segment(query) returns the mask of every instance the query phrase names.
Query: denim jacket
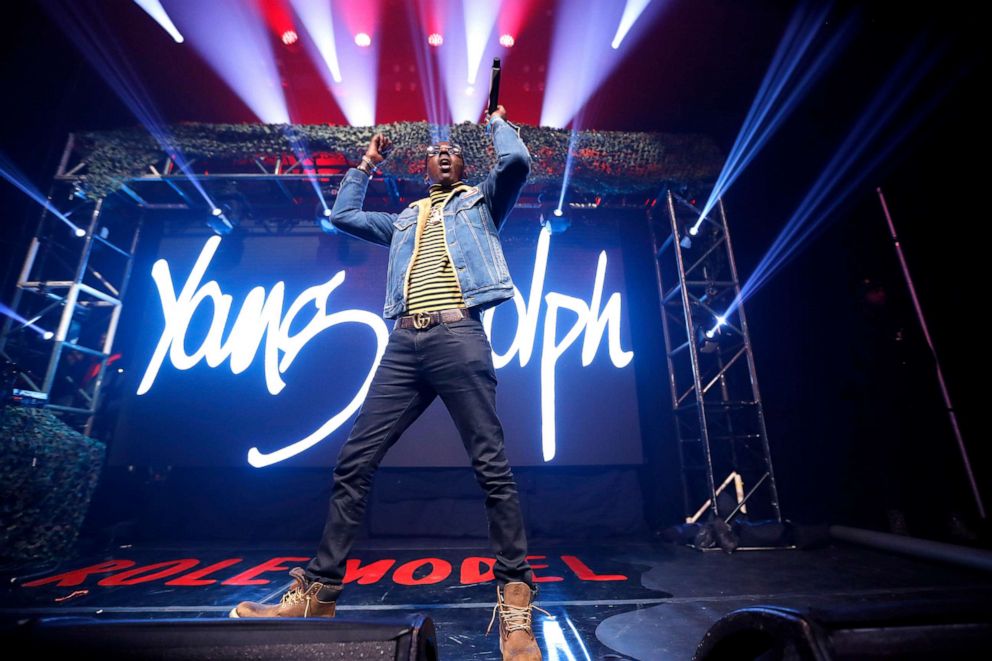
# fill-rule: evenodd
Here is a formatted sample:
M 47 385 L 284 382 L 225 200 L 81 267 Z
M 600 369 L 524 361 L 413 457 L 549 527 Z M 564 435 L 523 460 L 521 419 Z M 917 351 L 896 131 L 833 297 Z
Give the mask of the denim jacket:
M 498 234 L 516 202 L 530 171 L 530 156 L 517 131 L 502 118 L 494 118 L 490 124 L 498 162 L 482 183 L 448 197 L 442 213 L 447 246 L 466 306 L 485 310 L 513 297 L 514 286 L 504 258 Z M 331 225 L 347 234 L 389 248 L 385 305 L 383 313 L 386 318 L 396 318 L 406 310 L 405 289 L 407 275 L 418 239 L 417 229 L 425 221 L 430 205 L 429 197 L 416 201 L 399 213 L 362 211 L 369 177 L 358 169 L 350 168 L 343 178 L 332 210 Z

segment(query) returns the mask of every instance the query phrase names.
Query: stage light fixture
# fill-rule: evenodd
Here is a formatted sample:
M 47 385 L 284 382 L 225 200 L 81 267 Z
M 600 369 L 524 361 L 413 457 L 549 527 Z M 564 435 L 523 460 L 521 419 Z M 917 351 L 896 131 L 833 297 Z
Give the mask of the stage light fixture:
M 443 43 L 443 36 L 439 33 L 433 33 L 428 36 L 428 43 L 430 46 L 437 47 L 441 46 Z
M 281 35 L 281 39 L 284 44 L 288 46 L 294 44 L 298 41 L 298 34 L 293 30 L 287 30 Z
M 231 233 L 234 228 L 238 225 L 240 218 L 240 214 L 237 209 L 237 205 L 224 202 L 212 208 L 206 223 L 217 235 L 225 236 Z
M 716 323 L 714 327 L 704 333 L 706 339 L 713 340 L 720 332 L 720 328 L 726 324 L 726 317 L 723 315 L 717 315 L 716 318 Z
M 328 208 L 322 199 L 316 205 L 314 212 L 315 216 L 315 222 L 322 231 L 329 234 L 335 234 L 339 231 L 332 225 L 331 220 L 332 212 L 330 208 Z
M 369 34 L 362 32 L 356 34 L 354 40 L 356 45 L 360 47 L 367 47 L 371 46 L 371 38 Z
M 74 235 L 77 237 L 82 238 L 86 236 L 86 230 L 80 227 L 76 227 L 74 231 Z
M 705 332 L 701 326 L 697 326 L 696 333 L 696 338 L 697 350 L 703 354 L 708 354 L 716 352 L 719 348 L 719 342 L 717 336 L 719 333 L 714 328 Z
M 563 210 L 560 208 L 556 208 L 553 212 L 554 216 L 558 217 L 562 217 L 563 215 Z
M 514 46 L 515 42 L 514 37 L 509 34 L 504 34 L 500 36 L 499 41 L 500 45 L 507 48 Z
M 540 221 L 545 230 L 553 234 L 558 234 L 567 230 L 571 224 L 570 220 L 563 215 L 559 209 L 555 209 L 551 217 L 546 218 L 541 213 Z
M 54 337 L 54 333 L 51 331 L 45 331 L 42 336 L 44 340 L 52 340 Z

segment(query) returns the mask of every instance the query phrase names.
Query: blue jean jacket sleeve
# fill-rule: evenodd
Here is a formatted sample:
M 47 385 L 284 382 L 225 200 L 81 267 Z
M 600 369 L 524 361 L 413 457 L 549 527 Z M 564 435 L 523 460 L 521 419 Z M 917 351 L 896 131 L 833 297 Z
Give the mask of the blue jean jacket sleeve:
M 518 199 L 519 194 L 529 175 L 531 158 L 527 149 L 512 126 L 500 117 L 491 120 L 490 126 L 492 130 L 494 146 L 498 159 L 497 164 L 482 183 L 480 188 L 489 207 L 497 231 L 501 230 L 506 218 Z
M 399 214 L 380 212 L 367 212 L 362 210 L 365 196 L 370 178 L 358 169 L 350 168 L 343 178 L 333 206 L 330 221 L 333 226 L 345 233 L 372 243 L 389 247 L 394 229 L 393 222 Z

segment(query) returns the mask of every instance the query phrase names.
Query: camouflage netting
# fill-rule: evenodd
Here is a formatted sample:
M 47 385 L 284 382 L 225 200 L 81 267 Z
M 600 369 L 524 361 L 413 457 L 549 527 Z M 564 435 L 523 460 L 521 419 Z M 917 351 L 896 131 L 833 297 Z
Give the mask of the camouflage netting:
M 405 122 L 366 127 L 319 125 L 215 124 L 185 123 L 168 127 L 157 142 L 144 128 L 130 128 L 77 134 L 78 153 L 87 164 L 84 189 L 91 198 L 104 197 L 132 177 L 150 173 L 149 165 L 161 166 L 167 151 L 193 162 L 193 171 L 201 171 L 204 160 L 217 159 L 250 160 L 288 155 L 341 154 L 352 164 L 357 164 L 374 132 L 384 132 L 396 147 L 381 169 L 401 180 L 421 182 L 425 171 L 424 149 L 439 129 L 425 122 Z M 603 194 L 632 194 L 656 191 L 665 182 L 695 183 L 715 180 L 722 166 L 723 156 L 710 138 L 700 135 L 582 130 L 574 134 L 568 130 L 521 125 L 520 134 L 534 160 L 529 183 L 560 187 L 571 143 L 574 166 L 569 186 L 573 191 Z M 468 122 L 443 128 L 464 149 L 467 180 L 476 180 L 495 163 L 496 158 L 484 127 Z
M 43 409 L 10 407 L 3 408 L 0 426 L 0 561 L 7 563 L 60 558 L 69 552 L 76 540 L 98 481 L 105 455 L 105 445 L 73 430 L 51 413 Z

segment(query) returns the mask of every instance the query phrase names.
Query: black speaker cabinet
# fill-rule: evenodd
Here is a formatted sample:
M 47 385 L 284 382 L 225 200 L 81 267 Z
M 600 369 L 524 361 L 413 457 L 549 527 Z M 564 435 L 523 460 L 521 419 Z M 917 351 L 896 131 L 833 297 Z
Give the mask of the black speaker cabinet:
M 4 649 L 18 654 L 6 658 L 30 658 L 25 653 L 30 652 L 59 654 L 62 659 L 127 659 L 200 660 L 214 659 L 263 660 L 318 659 L 340 660 L 373 659 L 404 661 L 436 661 L 438 657 L 435 627 L 430 617 L 416 614 L 381 622 L 364 622 L 317 618 L 211 619 L 97 620 L 90 618 L 44 618 L 24 622 L 4 633 Z
M 987 595 L 925 600 L 907 595 L 902 601 L 797 609 L 771 605 L 743 608 L 728 613 L 709 629 L 697 647 L 693 661 L 759 660 L 764 661 L 806 661 L 890 659 L 939 659 L 943 661 L 966 659 L 988 659 L 992 653 L 992 602 Z

